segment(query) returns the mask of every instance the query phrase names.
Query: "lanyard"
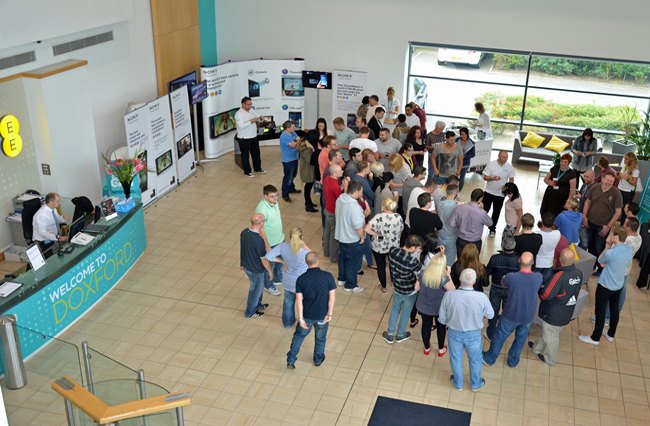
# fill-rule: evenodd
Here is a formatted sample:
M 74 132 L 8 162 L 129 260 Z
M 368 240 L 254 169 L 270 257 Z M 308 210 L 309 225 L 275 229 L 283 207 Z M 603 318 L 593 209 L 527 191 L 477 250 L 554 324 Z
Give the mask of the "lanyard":
M 562 171 L 562 172 L 561 174 L 559 168 L 558 170 L 557 178 L 558 182 L 559 182 L 561 178 L 567 171 L 568 170 Z

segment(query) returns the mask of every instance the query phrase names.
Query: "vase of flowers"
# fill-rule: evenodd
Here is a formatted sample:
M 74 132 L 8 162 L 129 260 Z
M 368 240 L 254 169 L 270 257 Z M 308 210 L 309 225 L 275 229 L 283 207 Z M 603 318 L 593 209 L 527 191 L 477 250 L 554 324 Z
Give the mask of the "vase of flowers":
M 126 199 L 130 198 L 131 186 L 134 176 L 141 171 L 145 167 L 143 162 L 138 157 L 138 153 L 136 153 L 131 157 L 110 159 L 103 155 L 104 160 L 106 164 L 106 170 L 107 174 L 115 176 L 119 181 L 123 187 L 124 193 Z

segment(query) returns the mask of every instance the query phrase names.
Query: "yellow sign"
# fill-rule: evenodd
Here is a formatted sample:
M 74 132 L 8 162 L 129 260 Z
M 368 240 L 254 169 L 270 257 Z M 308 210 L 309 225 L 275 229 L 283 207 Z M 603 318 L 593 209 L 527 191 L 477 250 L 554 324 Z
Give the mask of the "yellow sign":
M 22 150 L 23 145 L 21 136 L 19 134 L 20 124 L 17 118 L 12 115 L 5 115 L 0 121 L 0 136 L 2 136 L 2 152 L 9 157 L 16 157 Z

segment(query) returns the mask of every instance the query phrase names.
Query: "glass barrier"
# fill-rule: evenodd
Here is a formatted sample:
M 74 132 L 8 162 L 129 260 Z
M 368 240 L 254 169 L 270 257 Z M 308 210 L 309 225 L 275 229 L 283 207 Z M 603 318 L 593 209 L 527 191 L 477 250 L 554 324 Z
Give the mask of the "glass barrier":
M 138 379 L 138 372 L 111 358 L 97 351 L 88 346 L 88 362 L 92 378 L 88 378 L 88 382 L 86 386 L 92 392 L 96 394 L 95 384 L 98 383 L 118 380 L 135 381 Z M 129 392 L 124 394 L 125 401 L 141 399 L 137 392 L 137 386 Z
M 46 411 L 52 420 L 51 424 L 65 424 L 66 417 L 63 399 L 51 389 L 51 383 L 66 375 L 79 383 L 84 383 L 82 373 L 80 352 L 77 347 L 73 344 L 21 326 L 17 326 L 21 343 L 30 340 L 39 340 L 49 343 L 25 362 L 27 385 L 23 388 L 16 390 L 3 390 L 4 403 L 8 406 L 18 407 L 22 406 L 34 410 Z M 14 424 L 12 417 L 16 410 L 8 410 L 10 424 Z
M 143 398 L 165 395 L 169 393 L 166 389 L 161 386 L 147 382 L 141 382 L 136 379 L 115 379 L 96 382 L 94 384 L 95 395 L 108 404 L 113 405 L 124 403 Z M 150 415 L 119 421 L 120 426 L 164 426 L 177 425 L 177 420 L 175 411 L 168 411 Z M 85 426 L 96 425 L 88 416 L 75 408 L 74 416 L 78 425 Z

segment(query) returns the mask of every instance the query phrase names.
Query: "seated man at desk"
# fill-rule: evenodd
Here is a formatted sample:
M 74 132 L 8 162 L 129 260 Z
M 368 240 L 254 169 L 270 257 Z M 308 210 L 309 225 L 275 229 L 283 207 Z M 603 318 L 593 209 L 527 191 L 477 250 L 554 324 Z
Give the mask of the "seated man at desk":
M 60 225 L 66 223 L 67 219 L 66 215 L 60 216 L 56 209 L 61 204 L 61 198 L 59 194 L 53 193 L 48 193 L 45 198 L 45 203 L 35 214 L 33 218 L 33 241 L 38 243 L 42 251 L 46 251 L 49 248 L 56 242 L 67 242 L 67 236 L 61 236 Z

